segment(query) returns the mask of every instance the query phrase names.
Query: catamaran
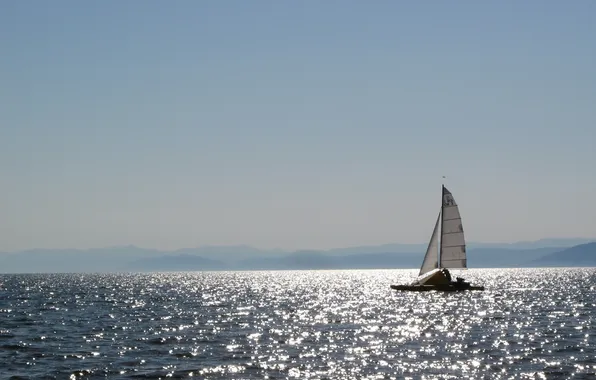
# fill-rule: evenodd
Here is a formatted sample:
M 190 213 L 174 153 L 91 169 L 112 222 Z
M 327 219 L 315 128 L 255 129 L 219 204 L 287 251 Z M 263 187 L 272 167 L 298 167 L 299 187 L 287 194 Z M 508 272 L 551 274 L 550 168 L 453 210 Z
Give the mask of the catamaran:
M 484 290 L 484 286 L 473 286 L 460 277 L 453 281 L 448 269 L 467 269 L 466 245 L 461 217 L 458 206 L 452 194 L 446 187 L 442 184 L 442 203 L 441 207 L 417 280 L 409 285 L 391 285 L 391 288 L 396 290 L 417 291 L 439 290 L 444 291 L 477 290 Z

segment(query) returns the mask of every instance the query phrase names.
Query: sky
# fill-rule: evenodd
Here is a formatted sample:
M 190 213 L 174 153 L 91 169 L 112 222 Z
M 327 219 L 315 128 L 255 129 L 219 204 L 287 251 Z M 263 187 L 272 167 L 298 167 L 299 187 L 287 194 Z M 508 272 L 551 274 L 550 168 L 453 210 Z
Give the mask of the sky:
M 334 0 L 280 1 L 117 1 L 87 2 L 58 0 L 50 2 L 5 0 L 0 7 L 0 252 L 34 248 L 87 248 L 130 244 L 163 249 L 212 245 L 246 244 L 262 248 L 327 248 L 369 244 L 428 242 L 439 207 L 442 180 L 460 205 L 467 241 L 508 242 L 554 237 L 596 237 L 596 25 L 596 1 L 439 1 L 419 2 Z

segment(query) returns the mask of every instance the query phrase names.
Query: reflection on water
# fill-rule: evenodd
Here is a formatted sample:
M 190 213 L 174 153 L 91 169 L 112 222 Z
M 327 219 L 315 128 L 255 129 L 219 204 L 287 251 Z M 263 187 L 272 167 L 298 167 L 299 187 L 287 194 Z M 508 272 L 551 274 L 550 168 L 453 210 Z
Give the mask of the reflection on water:
M 0 275 L 0 374 L 8 379 L 12 376 L 59 378 L 133 378 L 194 377 L 211 379 L 286 378 L 315 379 L 470 378 L 567 378 L 574 374 L 579 378 L 596 374 L 596 360 L 594 314 L 596 310 L 596 269 L 501 269 L 469 270 L 462 274 L 473 283 L 486 285 L 487 291 L 455 293 L 392 291 L 389 284 L 411 282 L 417 270 L 234 272 L 84 275 Z

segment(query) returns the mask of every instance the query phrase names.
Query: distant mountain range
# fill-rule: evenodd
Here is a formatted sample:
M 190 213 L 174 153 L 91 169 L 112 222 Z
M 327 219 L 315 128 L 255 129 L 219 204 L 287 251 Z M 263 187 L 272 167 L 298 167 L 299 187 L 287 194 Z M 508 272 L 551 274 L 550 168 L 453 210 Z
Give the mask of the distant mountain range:
M 591 243 L 582 244 L 571 247 L 564 250 L 551 253 L 534 260 L 534 261 L 529 264 L 535 264 L 532 266 L 539 266 L 543 267 L 554 266 L 596 266 L 596 242 L 589 242 Z
M 195 271 L 206 270 L 282 270 L 305 269 L 365 269 L 418 268 L 421 264 L 427 244 L 387 244 L 383 245 L 340 248 L 323 251 L 309 250 L 291 252 L 280 250 L 262 250 L 247 246 L 207 246 L 169 251 L 163 251 L 132 246 L 101 248 L 83 250 L 73 249 L 38 249 L 7 253 L 0 253 L 0 273 L 97 272 Z M 468 243 L 468 264 L 471 268 L 490 267 L 590 266 L 596 266 L 596 239 L 544 239 L 539 241 L 511 243 Z

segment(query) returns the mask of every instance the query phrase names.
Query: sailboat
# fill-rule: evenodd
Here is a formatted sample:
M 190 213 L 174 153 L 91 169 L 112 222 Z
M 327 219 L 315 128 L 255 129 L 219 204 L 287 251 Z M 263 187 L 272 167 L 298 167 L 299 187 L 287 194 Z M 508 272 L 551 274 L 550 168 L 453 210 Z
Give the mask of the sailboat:
M 484 286 L 473 286 L 460 277 L 453 281 L 448 269 L 467 269 L 466 245 L 461 217 L 458 206 L 452 194 L 446 187 L 442 184 L 442 203 L 425 256 L 416 281 L 408 285 L 391 285 L 391 288 L 396 290 L 417 291 L 439 290 L 444 291 L 479 290 L 484 290 Z

